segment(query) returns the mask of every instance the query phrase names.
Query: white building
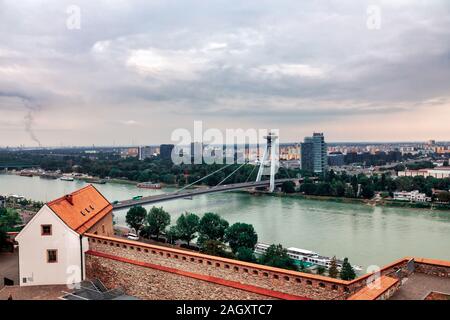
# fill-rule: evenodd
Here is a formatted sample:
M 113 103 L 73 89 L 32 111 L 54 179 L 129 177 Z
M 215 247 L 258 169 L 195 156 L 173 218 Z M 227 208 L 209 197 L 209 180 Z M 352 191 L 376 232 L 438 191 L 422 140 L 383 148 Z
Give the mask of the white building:
M 427 197 L 425 193 L 421 193 L 417 190 L 409 192 L 404 191 L 398 192 L 394 192 L 394 200 L 402 201 L 417 202 L 427 202 L 431 201 L 431 197 Z
M 81 282 L 84 278 L 84 254 L 88 249 L 88 240 L 82 235 L 87 232 L 109 236 L 113 236 L 112 206 L 107 199 L 102 196 L 94 186 L 90 185 L 86 187 L 48 203 L 41 208 L 16 237 L 19 244 L 19 268 L 20 286 L 34 285 L 67 284 Z
M 450 178 L 450 167 L 445 167 L 441 166 L 443 167 L 438 167 L 431 169 L 409 170 L 404 171 L 400 171 L 398 172 L 398 176 L 408 176 L 415 177 L 413 176 L 433 177 L 439 179 Z

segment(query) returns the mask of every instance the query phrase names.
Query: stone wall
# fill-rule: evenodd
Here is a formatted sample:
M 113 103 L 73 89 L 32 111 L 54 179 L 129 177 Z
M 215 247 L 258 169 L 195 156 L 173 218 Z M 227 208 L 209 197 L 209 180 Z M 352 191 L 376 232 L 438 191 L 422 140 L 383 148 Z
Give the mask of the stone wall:
M 312 299 L 345 299 L 352 291 L 353 286 L 358 284 L 350 282 L 321 276 L 275 268 L 202 254 L 159 246 L 150 245 L 143 243 L 116 238 L 107 238 L 99 236 L 89 235 L 89 249 L 94 252 L 99 252 L 136 261 L 153 264 L 202 275 L 215 277 L 279 292 Z M 86 268 L 88 276 L 94 275 L 88 264 Z
M 415 272 L 427 274 L 435 276 L 440 277 L 450 278 L 450 263 L 445 261 L 441 261 L 428 259 L 416 259 L 415 262 Z
M 162 300 L 187 300 L 194 299 L 198 300 L 205 299 L 215 300 L 216 299 L 224 299 L 228 300 L 237 299 L 243 300 L 250 299 L 257 300 L 270 299 L 269 297 L 212 283 L 178 275 L 171 273 L 113 260 L 88 254 L 86 257 L 86 262 L 87 278 L 99 278 L 108 288 L 120 287 L 124 288 L 127 294 L 143 299 Z
M 141 292 L 148 283 L 143 284 L 139 283 L 141 277 L 146 271 L 149 275 L 173 273 L 161 278 L 167 280 L 176 278 L 188 287 L 194 283 L 202 283 L 201 287 L 211 285 L 217 290 L 225 292 L 239 290 L 235 288 L 222 289 L 223 285 L 218 281 L 203 285 L 203 282 L 208 282 L 209 277 L 228 281 L 287 295 L 281 298 L 342 299 L 346 299 L 366 286 L 369 282 L 374 280 L 372 275 L 368 274 L 351 281 L 345 281 L 317 275 L 287 270 L 213 256 L 161 246 L 147 244 L 120 238 L 107 237 L 93 234 L 87 234 L 91 255 L 102 253 L 103 257 L 91 257 L 87 255 L 86 273 L 88 277 L 98 277 L 103 280 L 108 279 L 111 265 L 121 265 L 124 273 L 123 277 L 119 275 L 116 283 L 131 283 L 137 287 L 129 289 L 133 292 Z M 450 277 L 450 262 L 414 258 L 415 271 L 445 277 Z M 380 269 L 380 275 L 401 278 L 408 275 L 407 263 L 412 259 L 407 257 L 396 261 Z M 190 273 L 201 276 L 203 280 L 194 279 L 186 280 L 180 273 Z M 279 295 L 262 294 L 258 291 L 247 290 L 247 294 L 255 294 L 255 291 L 260 296 L 280 298 Z M 101 272 L 93 268 L 92 261 L 96 261 L 97 265 L 101 262 Z M 114 257 L 124 258 L 124 261 L 107 262 L 114 259 Z M 139 263 L 147 264 L 147 271 L 143 270 Z M 240 293 L 235 295 L 240 299 L 246 298 Z M 153 299 L 157 296 L 153 293 L 147 297 Z M 136 277 L 132 276 L 131 270 L 136 270 Z M 171 296 L 175 300 L 180 294 Z M 164 288 L 162 281 L 158 288 Z M 201 298 L 209 299 L 213 297 L 206 296 Z M 109 282 L 114 288 L 114 281 Z M 129 279 L 124 282 L 122 278 Z M 218 282 L 221 290 L 217 288 Z M 129 278 L 135 280 L 130 282 Z M 129 261 L 128 265 L 125 261 Z

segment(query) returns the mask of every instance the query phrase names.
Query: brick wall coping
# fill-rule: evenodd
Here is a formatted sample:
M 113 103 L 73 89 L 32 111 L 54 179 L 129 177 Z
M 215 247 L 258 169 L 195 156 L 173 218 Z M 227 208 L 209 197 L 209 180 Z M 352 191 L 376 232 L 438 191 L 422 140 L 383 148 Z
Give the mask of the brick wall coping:
M 372 288 L 367 285 L 348 298 L 347 300 L 375 300 L 399 282 L 399 280 L 394 278 L 385 276 L 380 276 L 379 281 L 380 288 Z
M 450 261 L 441 260 L 424 258 L 413 258 L 415 262 L 416 263 L 421 264 L 425 264 L 437 266 L 444 267 L 450 267 Z
M 88 255 L 100 257 L 112 260 L 158 270 L 187 277 L 233 288 L 278 299 L 287 300 L 312 300 L 309 298 L 280 292 L 259 287 L 245 284 L 234 281 L 226 280 L 221 278 L 194 273 L 174 268 L 144 262 L 121 257 L 91 250 L 89 250 L 85 253 Z
M 382 267 L 379 272 L 382 273 L 387 270 L 403 264 L 407 262 L 411 259 L 410 257 L 406 257 L 397 260 L 389 264 Z M 368 273 L 352 280 L 348 282 L 348 285 L 354 284 L 362 281 L 365 280 L 373 275 L 376 272 L 371 272 L 373 273 Z
M 163 251 L 194 257 L 222 262 L 249 268 L 258 269 L 264 271 L 293 276 L 325 282 L 333 284 L 348 286 L 358 283 L 372 276 L 375 273 L 369 273 L 361 276 L 353 280 L 349 281 L 318 275 L 289 270 L 252 263 L 231 259 L 178 249 L 162 246 L 154 245 L 136 241 L 115 237 L 110 237 L 86 233 L 83 235 L 89 238 L 94 238 L 107 241 L 113 241 L 134 246 L 138 246 Z M 450 261 L 413 257 L 408 256 L 397 260 L 381 268 L 380 271 L 382 273 L 387 270 L 403 264 L 412 259 L 417 263 L 446 267 L 450 267 Z
M 92 234 L 87 233 L 83 236 L 108 241 L 114 241 L 133 246 L 137 246 L 184 255 L 204 259 L 236 265 L 249 268 L 257 269 L 264 271 L 293 276 L 325 282 L 333 284 L 346 285 L 350 283 L 349 281 L 311 274 L 268 266 L 231 259 L 215 256 L 195 252 L 177 249 L 161 246 L 144 243 L 142 242 L 125 239 Z

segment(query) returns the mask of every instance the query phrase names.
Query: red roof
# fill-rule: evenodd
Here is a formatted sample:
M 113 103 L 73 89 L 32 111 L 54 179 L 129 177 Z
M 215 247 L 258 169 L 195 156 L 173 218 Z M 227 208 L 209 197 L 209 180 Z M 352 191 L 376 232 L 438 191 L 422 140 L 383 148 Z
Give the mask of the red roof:
M 48 207 L 73 230 L 80 234 L 84 233 L 87 231 L 100 220 L 112 211 L 112 206 L 108 200 L 92 185 L 89 185 L 72 193 L 47 203 Z

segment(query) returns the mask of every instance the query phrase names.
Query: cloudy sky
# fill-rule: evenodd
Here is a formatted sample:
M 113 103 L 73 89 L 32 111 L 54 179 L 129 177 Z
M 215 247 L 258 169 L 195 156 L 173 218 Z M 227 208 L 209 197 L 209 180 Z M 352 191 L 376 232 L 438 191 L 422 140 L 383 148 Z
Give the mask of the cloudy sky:
M 77 1 L 0 0 L 0 145 L 69 145 L 154 144 L 169 142 L 172 131 L 177 128 L 192 129 L 194 120 L 202 120 L 205 128 L 278 128 L 282 141 L 298 141 L 313 131 L 324 131 L 328 141 L 404 141 L 433 139 L 450 141 L 450 2 L 446 0 L 296 1 L 273 0 L 217 1 L 213 0 Z M 80 12 L 79 30 L 76 18 L 78 7 Z

